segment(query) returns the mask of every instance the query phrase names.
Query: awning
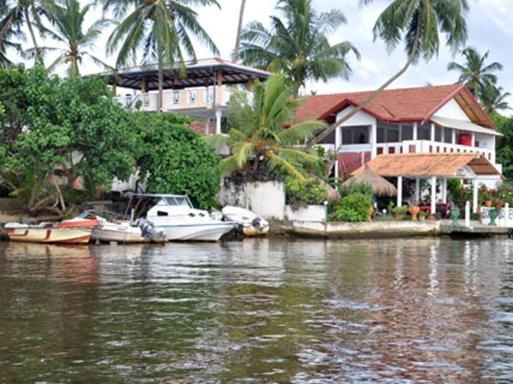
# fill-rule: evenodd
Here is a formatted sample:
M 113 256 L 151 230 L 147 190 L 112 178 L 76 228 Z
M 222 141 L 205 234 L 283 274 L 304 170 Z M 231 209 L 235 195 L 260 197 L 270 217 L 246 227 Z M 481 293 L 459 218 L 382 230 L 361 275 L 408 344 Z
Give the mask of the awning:
M 457 178 L 461 178 L 463 174 L 462 170 L 467 166 L 477 176 L 501 176 L 500 172 L 483 156 L 476 154 L 442 154 L 405 154 L 379 155 L 366 164 L 376 174 L 383 177 L 396 177 L 400 176 L 411 177 L 428 177 L 435 176 L 440 177 Z M 352 174 L 355 175 L 363 171 L 364 167 L 362 166 Z
M 504 136 L 495 130 L 489 128 L 485 128 L 481 126 L 468 121 L 452 119 L 435 116 L 434 115 L 431 119 L 432 122 L 443 127 L 450 128 L 478 133 L 493 135 L 498 136 Z

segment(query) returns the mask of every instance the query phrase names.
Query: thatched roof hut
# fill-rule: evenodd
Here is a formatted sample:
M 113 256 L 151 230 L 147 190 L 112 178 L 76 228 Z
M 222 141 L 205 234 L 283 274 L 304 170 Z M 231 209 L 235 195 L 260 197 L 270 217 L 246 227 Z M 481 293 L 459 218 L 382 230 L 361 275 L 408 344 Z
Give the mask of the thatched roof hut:
M 346 187 L 354 183 L 363 184 L 367 184 L 371 186 L 375 195 L 380 196 L 390 197 L 397 196 L 398 192 L 396 187 L 382 177 L 376 174 L 366 165 L 365 165 L 361 171 L 347 180 L 341 186 Z

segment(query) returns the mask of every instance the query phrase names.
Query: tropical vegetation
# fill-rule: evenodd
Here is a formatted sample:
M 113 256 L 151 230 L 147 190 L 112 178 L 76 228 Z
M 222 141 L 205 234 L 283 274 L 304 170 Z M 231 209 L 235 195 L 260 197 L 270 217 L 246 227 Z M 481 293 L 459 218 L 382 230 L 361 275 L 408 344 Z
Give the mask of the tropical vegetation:
M 222 162 L 224 172 L 243 171 L 281 178 L 291 176 L 304 181 L 308 174 L 321 167 L 321 160 L 315 153 L 306 151 L 303 144 L 325 126 L 324 122 L 316 120 L 307 120 L 300 123 L 294 123 L 293 118 L 300 101 L 291 97 L 292 91 L 283 75 L 272 75 L 265 83 L 258 83 L 254 86 L 252 97 L 248 98 L 246 93 L 236 92 L 230 101 L 228 113 L 230 129 L 227 136 L 221 135 L 207 137 L 206 140 L 216 147 L 225 146 L 229 147 L 230 153 Z
M 276 7 L 281 16 L 271 16 L 271 29 L 267 29 L 261 22 L 254 21 L 249 23 L 242 32 L 240 56 L 245 64 L 285 74 L 286 79 L 293 85 L 293 94 L 297 96 L 301 87 L 305 86 L 307 80 L 320 80 L 327 81 L 335 77 L 348 78 L 351 72 L 351 68 L 348 61 L 348 54 L 353 52 L 358 59 L 359 52 L 350 41 L 341 41 L 332 45 L 327 37 L 347 21 L 341 11 L 334 9 L 328 12 L 316 13 L 311 0 L 279 0 Z

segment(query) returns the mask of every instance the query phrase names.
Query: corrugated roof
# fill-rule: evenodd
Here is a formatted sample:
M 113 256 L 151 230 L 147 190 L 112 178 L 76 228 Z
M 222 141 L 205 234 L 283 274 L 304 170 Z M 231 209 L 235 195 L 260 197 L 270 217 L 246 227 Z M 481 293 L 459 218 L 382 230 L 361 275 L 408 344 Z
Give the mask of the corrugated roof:
M 391 122 L 402 122 L 425 121 L 429 120 L 435 112 L 453 98 L 466 110 L 471 110 L 471 117 L 475 123 L 491 128 L 495 127 L 489 116 L 485 113 L 477 101 L 464 85 L 460 84 L 385 90 L 370 103 L 362 109 L 380 120 Z M 373 91 L 344 93 L 325 95 L 318 95 L 306 97 L 304 102 L 297 111 L 296 120 L 301 121 L 308 119 L 317 119 L 330 120 L 339 112 L 349 105 L 357 106 L 368 98 Z
M 392 155 L 382 155 L 378 156 L 366 164 L 375 173 L 383 177 L 395 177 L 399 176 L 422 177 L 438 176 L 443 177 L 450 177 L 457 176 L 464 166 L 469 166 L 476 175 L 500 175 L 496 168 L 484 157 L 476 154 L 396 154 Z M 362 166 L 353 173 L 355 175 L 363 171 Z

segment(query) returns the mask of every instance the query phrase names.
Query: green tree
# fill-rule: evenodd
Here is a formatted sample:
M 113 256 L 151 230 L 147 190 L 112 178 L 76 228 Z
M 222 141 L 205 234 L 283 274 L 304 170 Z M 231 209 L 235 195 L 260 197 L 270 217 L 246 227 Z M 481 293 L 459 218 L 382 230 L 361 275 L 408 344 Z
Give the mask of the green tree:
M 244 12 L 245 10 L 246 0 L 241 0 L 241 3 L 239 13 L 239 17 L 236 35 L 236 40 L 234 50 L 232 56 L 232 61 L 236 63 L 239 55 L 240 41 L 240 40 L 242 29 Z
M 147 0 L 143 1 L 125 0 L 114 1 L 106 0 L 105 7 L 114 7 L 114 11 L 119 14 L 131 8 L 127 15 L 118 24 L 108 39 L 107 52 L 111 54 L 118 50 L 116 67 L 127 65 L 131 57 L 141 48 L 147 61 L 158 61 L 158 80 L 159 92 L 157 108 L 160 112 L 162 105 L 163 83 L 163 70 L 164 64 L 171 66 L 177 63 L 183 66 L 187 55 L 195 61 L 197 59 L 192 38 L 195 38 L 205 45 L 215 54 L 219 52 L 213 41 L 197 20 L 197 14 L 189 5 L 219 5 L 216 0 Z
M 138 159 L 141 174 L 147 175 L 146 184 L 148 190 L 154 193 L 166 193 L 187 194 L 196 207 L 207 209 L 215 205 L 215 197 L 220 188 L 220 159 L 215 153 L 201 138 L 198 134 L 186 127 L 184 123 L 188 122 L 187 118 L 171 114 L 154 115 L 145 113 L 135 113 L 136 119 L 134 125 L 138 127 L 142 142 L 142 150 Z
M 427 62 L 439 53 L 441 34 L 446 36 L 446 45 L 455 51 L 463 45 L 467 38 L 467 33 L 465 16 L 469 8 L 467 0 L 389 0 L 389 4 L 378 18 L 373 30 L 375 39 L 380 38 L 385 42 L 391 51 L 403 42 L 407 55 L 407 59 L 405 64 L 399 71 L 386 81 L 354 110 L 337 121 L 329 127 L 321 134 L 311 141 L 310 145 L 316 144 L 324 139 L 343 123 L 360 111 L 392 83 L 406 72 L 411 65 L 416 63 L 421 57 Z M 368 4 L 375 0 L 361 0 L 361 4 Z
M 4 80 L 4 85 L 16 78 L 19 94 L 15 95 L 6 88 L 8 96 L 19 100 L 9 100 L 2 132 L 10 132 L 10 113 L 17 111 L 16 123 L 21 127 L 8 135 L 9 141 L 4 140 L 3 144 L 7 152 L 5 167 L 2 171 L 5 179 L 11 180 L 11 186 L 22 190 L 27 199 L 27 209 L 34 214 L 43 211 L 48 211 L 62 214 L 66 206 L 64 202 L 66 196 L 72 199 L 77 179 L 81 178 L 95 189 L 100 188 L 109 190 L 113 177 L 126 179 L 135 166 L 139 137 L 135 132 L 130 113 L 125 110 L 111 98 L 109 90 L 104 81 L 98 78 L 92 77 L 86 79 L 76 78 L 61 79 L 56 76 L 49 76 L 46 70 L 40 66 L 27 70 L 21 67 L 0 71 L 0 80 Z M 68 182 L 57 185 L 55 176 L 56 172 Z M 56 200 L 60 203 L 58 207 L 53 206 Z M 2 95 L 2 105 L 6 96 Z
M 296 97 L 300 89 L 308 79 L 321 80 L 325 81 L 338 76 L 347 79 L 352 72 L 346 56 L 352 51 L 359 59 L 359 54 L 356 48 L 348 41 L 344 41 L 331 45 L 327 36 L 347 21 L 345 17 L 339 10 L 334 9 L 328 12 L 318 13 L 314 10 L 311 0 L 278 0 L 277 7 L 284 17 L 271 16 L 271 30 L 266 29 L 262 23 L 256 21 L 249 23 L 242 33 L 242 44 L 240 56 L 244 63 L 284 74 L 293 86 L 293 93 Z
M 492 113 L 492 118 L 497 127 L 498 130 L 503 136 L 497 138 L 496 159 L 497 163 L 502 164 L 503 168 L 503 175 L 508 178 L 513 178 L 513 118 L 506 117 L 497 113 Z
M 448 64 L 448 70 L 459 72 L 459 77 L 458 82 L 465 84 L 474 95 L 482 101 L 486 89 L 493 85 L 497 84 L 497 77 L 494 72 L 502 71 L 503 67 L 499 62 L 493 62 L 487 65 L 486 61 L 489 55 L 489 50 L 482 56 L 475 48 L 470 47 L 463 49 L 462 54 L 466 62 L 462 64 L 453 61 Z
M 62 44 L 66 48 L 52 48 L 44 47 L 39 49 L 49 51 L 60 50 L 58 57 L 48 66 L 49 71 L 53 69 L 59 64 L 65 63 L 69 65 L 68 72 L 69 76 L 79 76 L 79 63 L 81 63 L 84 56 L 88 56 L 98 63 L 104 63 L 93 54 L 91 49 L 100 35 L 104 27 L 108 25 L 108 21 L 104 19 L 100 19 L 96 21 L 85 31 L 85 23 L 86 19 L 91 13 L 93 4 L 89 4 L 82 7 L 78 0 L 64 0 L 63 3 L 49 4 L 47 8 L 49 20 L 56 30 L 48 30 L 47 32 L 53 39 Z
M 487 113 L 492 114 L 496 112 L 505 110 L 510 109 L 509 104 L 506 99 L 512 95 L 508 92 L 504 92 L 504 90 L 502 87 L 498 87 L 493 84 L 488 84 L 484 89 L 481 98 L 482 98 L 481 102 L 484 108 Z
M 319 156 L 303 151 L 303 143 L 326 125 L 322 122 L 315 120 L 304 121 L 298 124 L 292 124 L 294 114 L 300 100 L 291 98 L 291 90 L 286 84 L 286 78 L 282 75 L 273 75 L 264 84 L 258 83 L 254 86 L 251 103 L 247 99 L 244 93 L 236 93 L 235 99 L 230 100 L 229 113 L 229 123 L 231 127 L 228 136 L 219 135 L 205 138 L 213 145 L 228 145 L 232 154 L 223 160 L 223 167 L 226 172 L 231 172 L 237 170 L 245 170 L 255 173 L 259 171 L 269 171 L 276 177 L 291 176 L 304 181 L 308 171 L 320 166 Z

